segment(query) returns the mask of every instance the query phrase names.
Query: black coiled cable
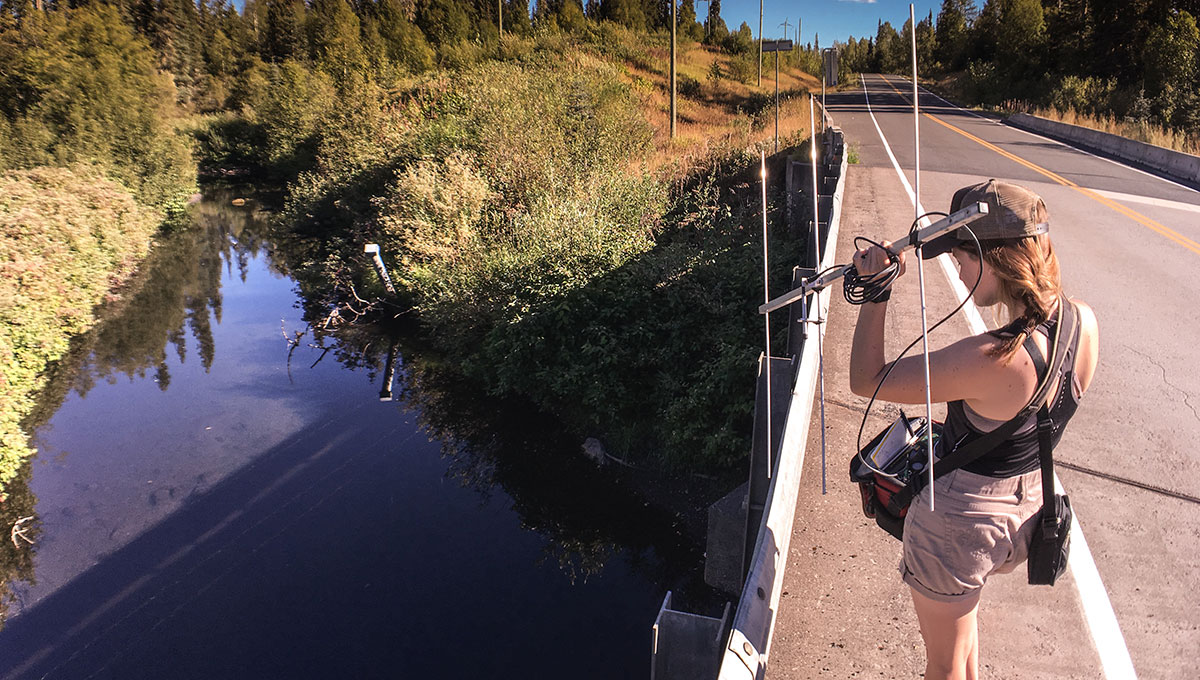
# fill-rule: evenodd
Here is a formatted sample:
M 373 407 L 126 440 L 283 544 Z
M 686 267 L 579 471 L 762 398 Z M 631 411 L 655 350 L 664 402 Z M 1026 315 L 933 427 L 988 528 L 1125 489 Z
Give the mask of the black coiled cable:
M 843 293 L 847 302 L 853 305 L 860 305 L 870 302 L 881 302 L 890 298 L 890 287 L 899 275 L 899 256 L 881 244 L 865 237 L 859 236 L 854 238 L 854 244 L 857 251 L 860 241 L 880 248 L 887 252 L 889 259 L 889 265 L 879 272 L 868 276 L 860 275 L 854 267 L 850 267 L 843 279 Z M 936 212 L 926 213 L 916 218 L 910 226 L 909 238 L 916 234 L 920 221 L 931 216 L 947 217 L 946 213 Z
M 872 395 L 864 412 L 857 438 L 857 450 L 862 451 L 862 435 L 869 413 L 876 399 L 877 394 L 897 363 L 922 339 L 920 335 L 914 341 L 901 351 L 897 358 L 891 362 Z M 981 261 L 976 281 L 967 295 L 954 309 L 925 332 L 930 333 L 945 323 L 962 309 L 968 299 L 972 298 L 981 281 L 982 275 L 982 263 Z M 977 237 L 969 227 L 963 227 L 971 237 L 975 245 L 975 252 L 982 260 L 982 247 Z M 898 256 L 891 255 L 892 264 L 880 273 L 886 272 L 890 268 L 895 267 L 897 273 L 891 277 L 888 286 L 898 275 Z M 910 235 L 915 231 L 920 220 L 930 215 L 946 215 L 938 212 L 924 214 L 916 219 L 910 228 Z M 847 294 L 847 300 L 854 304 L 863 304 L 853 302 Z M 848 279 L 851 272 L 847 272 Z
M 890 287 L 899 275 L 899 257 L 881 244 L 862 236 L 854 237 L 854 244 L 857 251 L 860 241 L 879 247 L 888 253 L 889 265 L 877 273 L 867 276 L 860 275 L 855 268 L 851 267 L 843 277 L 843 291 L 845 299 L 852 305 L 860 305 L 870 302 L 880 302 L 890 297 Z

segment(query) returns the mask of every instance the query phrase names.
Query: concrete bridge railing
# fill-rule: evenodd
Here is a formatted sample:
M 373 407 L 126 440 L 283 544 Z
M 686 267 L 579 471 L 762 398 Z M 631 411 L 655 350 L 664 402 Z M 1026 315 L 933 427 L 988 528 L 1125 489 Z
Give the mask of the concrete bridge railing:
M 1200 184 L 1200 156 L 1188 154 L 1085 127 L 1068 124 L 1026 114 L 1016 114 L 1006 119 L 1008 124 L 1123 160 L 1193 185 Z

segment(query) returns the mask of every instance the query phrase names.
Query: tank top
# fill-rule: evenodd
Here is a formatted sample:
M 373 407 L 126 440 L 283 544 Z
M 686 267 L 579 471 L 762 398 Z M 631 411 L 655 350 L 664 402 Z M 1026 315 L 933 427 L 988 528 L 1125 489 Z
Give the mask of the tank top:
M 1010 437 L 1002 441 L 991 451 L 961 468 L 969 472 L 995 478 L 1012 477 L 1039 469 L 1039 444 L 1037 430 L 1037 413 L 1033 412 Z M 1077 334 L 1072 344 L 1068 347 L 1057 378 L 1058 388 L 1053 403 L 1049 404 L 1049 413 L 1053 423 L 1052 443 L 1056 446 L 1068 422 L 1076 411 L 1079 401 L 1076 391 L 1075 360 L 1080 336 Z M 947 403 L 947 413 L 941 440 L 956 450 L 1008 421 L 995 421 L 975 413 L 961 400 Z M 1050 339 L 1058 322 L 1058 314 L 1036 328 Z M 1019 321 L 991 333 L 1000 337 L 1020 332 Z M 972 420 L 982 423 L 985 428 L 980 428 Z

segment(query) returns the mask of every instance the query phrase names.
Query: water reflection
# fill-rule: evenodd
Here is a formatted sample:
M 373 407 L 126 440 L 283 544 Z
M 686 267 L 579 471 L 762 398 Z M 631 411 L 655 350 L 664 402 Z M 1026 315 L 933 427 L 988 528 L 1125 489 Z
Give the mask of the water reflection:
M 19 584 L 34 584 L 34 551 L 39 534 L 34 511 L 36 500 L 30 490 L 29 481 L 32 466 L 26 463 L 15 478 L 8 484 L 0 506 L 0 527 L 5 528 L 5 535 L 0 535 L 0 630 L 7 619 L 8 604 L 16 595 L 16 589 Z M 30 517 L 34 518 L 33 522 L 26 522 L 22 526 L 29 526 L 26 536 L 33 544 L 24 541 L 13 535 L 13 529 L 18 523 Z
M 100 385 L 137 382 L 176 406 L 157 406 L 150 418 L 173 421 L 183 434 L 146 432 L 146 437 L 115 438 L 96 448 L 99 457 L 124 447 L 147 447 L 135 460 L 89 461 L 74 473 L 81 478 L 56 491 L 58 507 L 40 508 L 62 526 L 74 522 L 74 536 L 97 537 L 75 566 L 51 569 L 50 587 L 79 586 L 83 572 L 108 574 L 152 548 L 146 538 L 177 540 L 165 527 L 187 527 L 208 517 L 196 509 L 224 491 L 241 500 L 255 498 L 246 479 L 264 480 L 263 465 L 285 476 L 317 454 L 311 446 L 338 445 L 327 423 L 347 424 L 357 441 L 408 427 L 411 418 L 443 456 L 438 471 L 474 492 L 481 507 L 508 503 L 521 528 L 542 537 L 537 567 L 553 567 L 573 583 L 586 583 L 613 569 L 638 575 L 635 584 L 612 587 L 643 590 L 637 602 L 656 600 L 665 589 L 695 593 L 697 601 L 711 596 L 701 583 L 699 548 L 673 513 L 651 507 L 631 491 L 627 472 L 597 469 L 576 453 L 581 443 L 524 404 L 486 398 L 410 336 L 383 335 L 371 326 L 347 326 L 334 331 L 313 322 L 327 316 L 329 292 L 315 282 L 295 284 L 287 255 L 306 244 L 271 245 L 268 213 L 254 206 L 233 207 L 227 191 L 194 207 L 194 227 L 163 237 L 141 273 L 121 298 L 111 303 L 102 323 L 74 344 L 70 354 L 57 368 L 26 430 L 52 434 L 47 424 L 65 401 L 86 396 Z M 282 287 L 299 287 L 300 300 L 288 293 L 288 304 L 303 311 L 280 324 L 267 312 L 245 313 L 254 303 L 233 304 L 231 280 L 261 279 L 264 265 Z M 3 536 L 0 597 L 6 606 L 37 580 L 33 565 L 39 544 L 17 549 Z M 342 423 L 346 402 L 361 404 L 391 395 L 399 402 L 393 423 Z M 129 502 L 102 510 L 114 518 L 80 527 L 80 505 L 94 504 L 95 486 L 128 489 Z M 28 465 L 0 510 L 5 526 L 35 512 Z M 333 450 L 384 471 L 395 461 L 351 447 Z M 653 611 L 624 617 L 634 631 L 648 628 Z M 205 463 L 219 458 L 227 481 L 220 485 Z M 42 454 L 52 459 L 79 454 L 46 446 Z M 222 391 L 199 393 L 200 377 L 205 385 L 225 381 Z M 253 361 L 242 361 L 249 344 L 262 345 Z M 235 333 L 229 328 L 239 322 L 258 329 Z M 512 580 L 536 580 L 534 568 Z M 131 542 L 102 546 L 104 536 Z M 142 402 L 132 401 L 113 409 L 137 409 Z M 301 508 L 306 496 L 285 499 Z M 258 433 L 272 426 L 280 435 Z M 250 460 L 260 468 L 247 474 Z M 271 568 L 291 569 L 289 561 Z
M 221 191 L 192 207 L 190 224 L 160 237 L 140 271 L 119 294 L 106 301 L 98 324 L 88 333 L 73 340 L 68 354 L 52 367 L 47 387 L 38 395 L 36 405 L 22 426 L 36 439 L 71 392 L 84 398 L 99 382 L 113 383 L 121 377 L 140 380 L 151 373 L 159 391 L 168 391 L 172 380 L 166 354 L 171 350 L 181 365 L 188 357 L 190 340 L 205 372 L 212 366 L 216 352 L 212 328 L 221 322 L 222 302 L 221 292 L 222 262 L 237 268 L 244 282 L 249 261 L 264 249 L 269 214 L 256 201 L 243 208 L 232 207 L 233 191 Z M 18 477 L 8 485 L 0 510 L 0 525 L 10 531 L 22 519 L 34 518 L 24 524 L 29 542 L 7 534 L 0 545 L 0 627 L 7 618 L 9 607 L 29 587 L 37 584 L 34 563 L 41 528 L 35 511 L 36 499 L 30 488 L 32 465 L 27 461 Z

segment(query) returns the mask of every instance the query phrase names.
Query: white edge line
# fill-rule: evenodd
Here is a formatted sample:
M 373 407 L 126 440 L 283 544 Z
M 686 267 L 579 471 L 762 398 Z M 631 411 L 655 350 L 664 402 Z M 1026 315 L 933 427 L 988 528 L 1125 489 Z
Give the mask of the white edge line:
M 1082 148 L 1056 139 L 1009 124 L 1004 120 L 996 120 L 981 115 L 947 100 L 923 87 L 918 86 L 921 91 L 938 99 L 951 107 L 978 118 L 1054 144 L 1112 164 L 1189 191 L 1200 193 L 1198 189 L 1188 186 L 1166 177 L 1145 171 L 1141 169 L 1113 159 L 1093 153 Z M 884 77 L 885 82 L 891 82 Z
M 1193 204 L 1170 200 L 1124 193 L 1092 188 L 1090 191 L 1107 198 L 1117 201 L 1142 204 L 1162 208 L 1196 213 L 1200 213 L 1200 205 Z
M 1117 619 L 1076 515 L 1072 525 L 1072 547 L 1068 562 L 1081 602 L 1085 618 L 1100 658 L 1105 677 L 1111 680 L 1136 679 L 1136 673 Z M 894 156 L 871 109 L 864 79 L 860 74 L 868 111 L 889 157 L 911 201 L 915 203 L 915 194 Z M 946 256 L 942 255 L 938 259 L 959 300 L 966 298 L 966 290 Z M 967 299 L 963 308 L 973 333 L 980 334 L 987 330 L 977 307 L 972 300 Z M 1065 492 L 1056 474 L 1054 482 L 1059 493 Z M 917 207 L 924 214 L 924 207 Z

